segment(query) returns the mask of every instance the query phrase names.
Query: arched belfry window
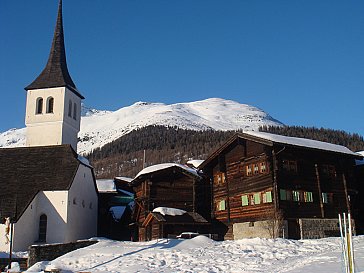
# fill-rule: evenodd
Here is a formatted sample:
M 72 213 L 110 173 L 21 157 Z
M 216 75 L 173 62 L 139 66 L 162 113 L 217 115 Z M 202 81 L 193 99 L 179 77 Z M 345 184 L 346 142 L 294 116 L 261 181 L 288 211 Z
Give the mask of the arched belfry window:
M 73 101 L 69 100 L 68 115 L 70 117 L 72 117 L 72 102 Z
M 39 237 L 38 241 L 41 242 L 46 242 L 47 226 L 47 216 L 44 214 L 43 213 L 40 217 L 39 222 Z
M 43 98 L 39 97 L 38 99 L 37 97 L 36 104 L 36 114 L 42 114 L 43 112 Z
M 47 106 L 46 113 L 53 113 L 54 109 L 54 98 L 52 97 L 48 97 L 47 100 Z
M 77 105 L 78 104 L 74 103 L 73 115 L 73 119 L 76 120 L 77 118 Z

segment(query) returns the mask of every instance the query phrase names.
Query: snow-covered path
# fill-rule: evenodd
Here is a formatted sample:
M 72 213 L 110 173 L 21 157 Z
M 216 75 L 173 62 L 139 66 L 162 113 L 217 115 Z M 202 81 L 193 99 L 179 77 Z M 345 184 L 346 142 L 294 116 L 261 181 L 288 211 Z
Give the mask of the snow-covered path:
M 47 266 L 51 265 L 63 270 L 62 272 L 138 272 L 142 273 L 151 272 L 190 272 L 203 272 L 207 273 L 218 272 L 295 272 L 299 273 L 308 272 L 332 273 L 337 272 L 344 272 L 341 263 L 340 242 L 339 238 L 329 238 L 317 240 L 300 240 L 300 241 L 280 239 L 273 240 L 269 239 L 246 239 L 233 241 L 216 242 L 202 236 L 189 240 L 168 240 L 138 243 L 122 242 L 100 239 L 99 243 L 67 254 L 51 262 L 41 262 L 30 268 L 27 272 L 39 272 Z M 356 262 L 357 272 L 364 272 L 364 236 L 359 236 L 354 238 L 354 245 L 356 252 Z

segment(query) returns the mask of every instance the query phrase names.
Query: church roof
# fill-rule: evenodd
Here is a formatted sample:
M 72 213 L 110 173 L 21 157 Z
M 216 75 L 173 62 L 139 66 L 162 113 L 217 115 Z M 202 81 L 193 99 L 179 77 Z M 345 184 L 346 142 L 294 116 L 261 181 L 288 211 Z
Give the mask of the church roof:
M 63 23 L 62 10 L 62 0 L 60 0 L 59 4 L 57 21 L 56 23 L 53 40 L 49 56 L 48 61 L 44 69 L 38 77 L 29 85 L 25 88 L 26 90 L 39 89 L 49 88 L 56 87 L 61 87 L 65 86 L 82 99 L 84 98 L 78 91 L 68 71 L 66 59 L 65 47 L 64 40 Z
M 60 145 L 56 146 L 45 146 L 33 147 L 11 148 L 0 148 L 0 217 L 2 220 L 6 217 L 10 217 L 17 222 L 39 191 L 52 191 L 69 190 L 79 166 L 82 162 L 78 160 L 78 156 L 70 145 Z

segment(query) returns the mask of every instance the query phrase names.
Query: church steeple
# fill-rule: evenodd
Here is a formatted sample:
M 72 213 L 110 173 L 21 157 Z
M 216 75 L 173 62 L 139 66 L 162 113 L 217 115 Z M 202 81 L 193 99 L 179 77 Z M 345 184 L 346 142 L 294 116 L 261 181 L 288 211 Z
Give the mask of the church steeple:
M 85 98 L 79 93 L 69 73 L 67 68 L 63 29 L 62 8 L 62 0 L 59 0 L 58 15 L 52 45 L 47 64 L 41 73 L 30 85 L 25 88 L 27 97 L 25 122 L 27 129 L 26 146 L 39 146 L 69 144 L 77 151 L 78 133 L 80 129 L 81 111 L 81 100 Z
M 82 99 L 85 99 L 78 91 L 68 71 L 66 59 L 65 47 L 64 40 L 63 23 L 62 10 L 62 0 L 60 0 L 58 8 L 58 15 L 52 44 L 49 56 L 48 61 L 44 69 L 38 77 L 29 85 L 24 89 L 29 90 L 40 89 L 56 87 L 67 87 L 74 93 Z

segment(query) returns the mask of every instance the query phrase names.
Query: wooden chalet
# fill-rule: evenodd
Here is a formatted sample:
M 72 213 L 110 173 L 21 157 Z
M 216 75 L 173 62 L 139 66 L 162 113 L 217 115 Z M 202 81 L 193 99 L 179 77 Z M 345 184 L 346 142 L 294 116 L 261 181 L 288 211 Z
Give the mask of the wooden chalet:
M 187 212 L 181 215 L 164 215 L 159 212 L 150 212 L 143 223 L 142 222 L 142 227 L 145 231 L 146 240 L 148 241 L 162 238 L 166 238 L 180 234 L 187 231 L 192 231 L 196 232 L 200 234 L 204 234 L 209 233 L 209 222 L 199 214 L 195 212 Z
M 166 207 L 179 209 L 194 213 L 198 213 L 205 217 L 209 217 L 210 215 L 211 189 L 209 184 L 198 174 L 197 170 L 183 165 L 172 163 L 166 163 L 148 167 L 142 170 L 134 179 L 131 183 L 135 192 L 135 207 L 133 217 L 136 232 L 135 237 L 142 241 L 148 240 L 155 237 L 146 234 L 146 226 L 149 220 L 146 222 L 148 216 L 156 207 Z M 179 229 L 174 231 L 167 230 L 178 236 Z M 186 225 L 186 231 L 196 231 L 190 230 L 190 226 Z M 161 235 L 166 236 L 171 233 L 166 234 L 167 228 Z M 191 224 L 189 220 L 186 224 Z
M 356 160 L 355 174 L 356 176 L 358 194 L 359 196 L 363 196 L 364 192 L 364 159 L 360 160 Z M 357 233 L 362 234 L 364 234 L 364 198 L 357 198 L 356 201 L 356 207 L 359 208 L 358 215 L 356 219 L 356 221 Z M 358 153 L 364 156 L 364 151 Z
M 235 135 L 213 153 L 207 159 L 199 168 L 213 180 L 213 198 L 212 217 L 214 221 L 213 233 L 218 233 L 222 239 L 235 239 L 251 237 L 275 237 L 280 236 L 291 238 L 316 238 L 338 234 L 337 219 L 338 213 L 351 212 L 355 218 L 359 212 L 352 205 L 357 197 L 355 178 L 353 174 L 355 162 L 360 156 L 345 147 L 328 143 L 306 139 L 289 137 L 260 132 L 250 132 Z

